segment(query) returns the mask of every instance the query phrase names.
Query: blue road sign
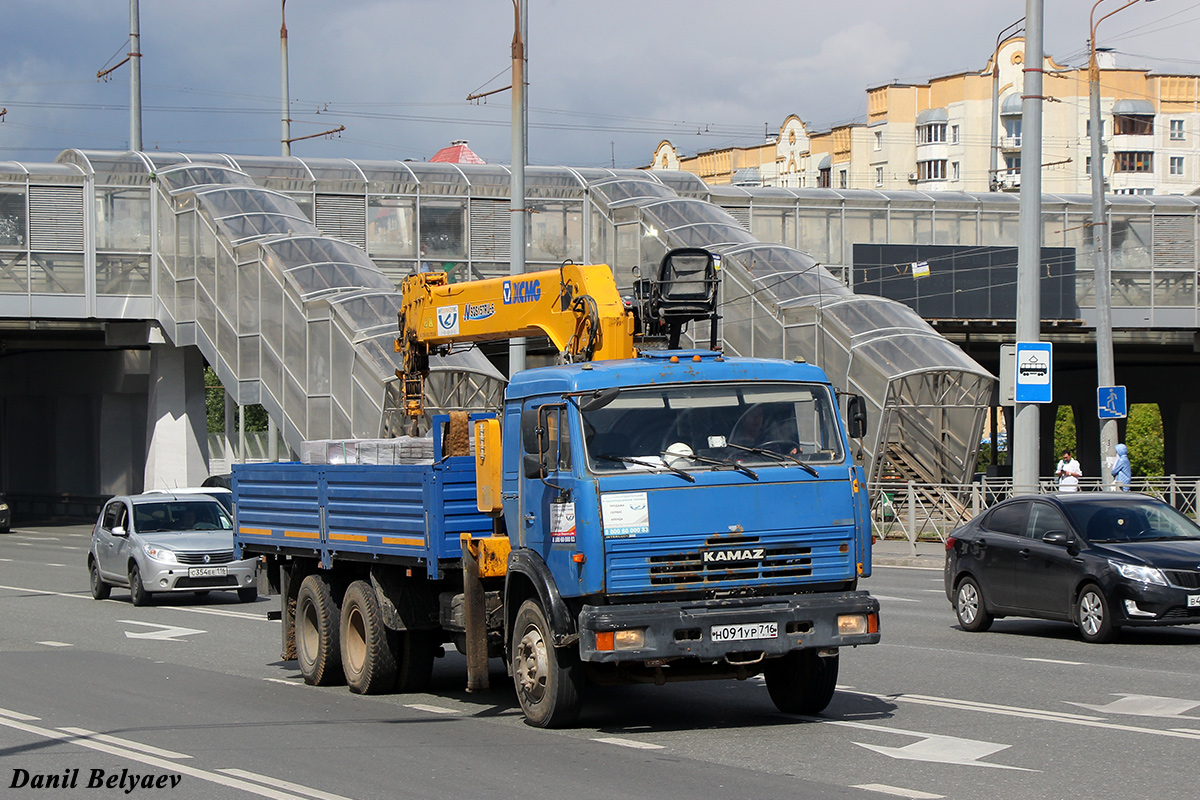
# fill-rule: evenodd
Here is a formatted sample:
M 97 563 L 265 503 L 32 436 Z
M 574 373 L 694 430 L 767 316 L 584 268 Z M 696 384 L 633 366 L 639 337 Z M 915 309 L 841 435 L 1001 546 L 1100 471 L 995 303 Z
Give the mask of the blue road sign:
M 1052 343 L 1025 343 L 1017 342 L 1015 364 L 1016 371 L 1015 384 L 1015 403 L 1053 403 L 1052 394 L 1053 383 L 1052 368 Z
M 1097 402 L 1098 418 L 1102 420 L 1111 419 L 1119 419 L 1127 417 L 1126 386 L 1109 386 L 1097 388 Z

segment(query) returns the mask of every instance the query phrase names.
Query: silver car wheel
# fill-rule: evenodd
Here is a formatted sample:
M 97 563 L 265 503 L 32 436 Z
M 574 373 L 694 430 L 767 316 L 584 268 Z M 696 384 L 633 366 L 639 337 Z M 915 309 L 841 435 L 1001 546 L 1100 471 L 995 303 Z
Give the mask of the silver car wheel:
M 969 625 L 974 622 L 978 614 L 980 601 L 978 593 L 974 584 L 970 582 L 965 582 L 960 586 L 958 596 L 958 611 L 963 623 Z
M 1104 611 L 1101 599 L 1094 592 L 1088 591 L 1082 597 L 1079 604 L 1080 626 L 1087 635 L 1092 636 L 1097 635 L 1104 621 Z

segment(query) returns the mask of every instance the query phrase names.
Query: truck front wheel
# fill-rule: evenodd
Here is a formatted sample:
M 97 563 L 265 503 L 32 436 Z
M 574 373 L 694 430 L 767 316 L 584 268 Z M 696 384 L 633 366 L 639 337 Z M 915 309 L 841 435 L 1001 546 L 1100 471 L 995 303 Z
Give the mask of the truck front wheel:
M 297 598 L 295 625 L 295 640 L 298 665 L 302 676 L 308 685 L 334 685 L 343 679 L 339 639 L 340 610 L 329 585 L 320 575 L 308 575 L 301 584 Z
M 511 647 L 512 671 L 517 696 L 527 724 L 537 727 L 551 728 L 567 726 L 577 719 L 581 706 L 581 692 L 583 681 L 583 669 L 576 653 L 553 646 L 551 630 L 544 613 L 537 601 L 531 599 L 525 601 L 519 608 L 513 628 Z
M 820 657 L 817 650 L 807 649 L 791 651 L 784 656 L 770 661 L 763 672 L 770 697 L 780 711 L 787 714 L 815 715 L 824 710 L 832 700 L 838 675 L 839 656 Z
M 340 622 L 340 649 L 343 669 L 350 691 L 361 694 L 374 694 L 391 690 L 396 678 L 396 662 L 389 642 L 388 631 L 383 621 L 378 599 L 372 586 L 364 581 L 358 580 L 350 584 L 343 598 Z

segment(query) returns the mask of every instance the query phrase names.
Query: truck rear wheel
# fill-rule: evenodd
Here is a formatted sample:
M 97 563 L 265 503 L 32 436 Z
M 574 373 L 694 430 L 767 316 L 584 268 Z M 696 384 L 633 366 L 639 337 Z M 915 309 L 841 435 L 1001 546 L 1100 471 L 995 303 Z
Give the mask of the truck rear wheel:
M 340 610 L 329 585 L 320 575 L 309 575 L 303 580 L 297 598 L 295 626 L 295 640 L 298 665 L 302 676 L 308 685 L 331 685 L 341 682 L 343 677 L 339 639 Z
M 404 693 L 421 692 L 428 688 L 431 680 L 434 662 L 440 644 L 432 631 L 388 631 L 391 649 L 396 665 L 394 691 Z
M 396 665 L 376 593 L 369 583 L 359 580 L 350 584 L 343 598 L 340 620 L 340 648 L 342 665 L 349 688 L 353 692 L 361 694 L 375 694 L 391 690 L 395 682 Z
M 572 723 L 578 718 L 582 700 L 583 669 L 576 653 L 553 646 L 552 633 L 544 613 L 537 600 L 525 600 L 518 610 L 513 628 L 511 647 L 512 671 L 516 691 L 527 725 L 545 728 L 563 727 Z
M 782 657 L 769 662 L 764 671 L 767 688 L 772 700 L 781 712 L 790 714 L 813 715 L 822 712 L 831 701 L 835 690 L 839 664 L 839 656 L 821 657 L 816 649 L 791 651 Z

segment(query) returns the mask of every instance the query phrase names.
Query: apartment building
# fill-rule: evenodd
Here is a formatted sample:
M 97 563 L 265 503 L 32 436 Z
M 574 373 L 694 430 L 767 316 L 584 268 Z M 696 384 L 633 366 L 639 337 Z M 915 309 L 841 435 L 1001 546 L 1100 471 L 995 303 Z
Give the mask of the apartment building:
M 692 156 L 682 155 L 665 139 L 656 149 L 650 169 L 681 169 L 698 175 L 710 184 L 968 192 L 1015 191 L 1021 186 L 1022 86 L 1025 57 L 1023 36 L 1004 41 L 983 70 L 942 76 L 921 84 L 888 83 L 867 89 L 867 120 L 812 132 L 796 114 L 786 118 L 777 136 L 757 146 L 706 151 Z M 1104 174 L 1110 194 L 1187 194 L 1200 187 L 1200 75 L 1160 75 L 1145 70 L 1120 68 L 1111 54 L 1101 52 L 1101 130 L 1104 146 Z M 1088 67 L 1066 68 L 1047 56 L 1044 60 L 1043 146 L 1042 185 L 1046 193 L 1090 194 L 1090 132 Z

